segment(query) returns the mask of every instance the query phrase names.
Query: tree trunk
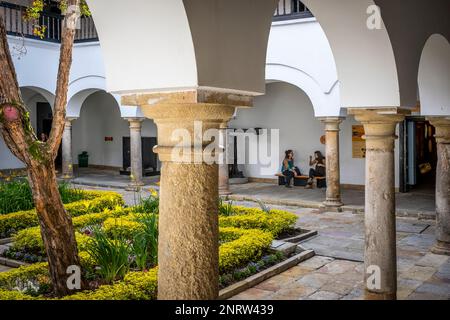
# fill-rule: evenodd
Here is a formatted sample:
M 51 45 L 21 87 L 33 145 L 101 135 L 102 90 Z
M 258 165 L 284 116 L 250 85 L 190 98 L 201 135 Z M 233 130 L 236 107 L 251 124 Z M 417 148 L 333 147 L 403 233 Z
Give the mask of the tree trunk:
M 42 237 L 47 255 L 48 261 L 50 268 L 50 274 L 54 288 L 54 293 L 59 296 L 63 296 L 71 293 L 67 285 L 67 281 L 68 277 L 67 270 L 69 266 L 80 266 L 76 241 L 71 217 L 66 212 L 59 194 L 54 165 L 52 164 L 48 166 L 42 166 L 32 167 L 28 169 L 28 176 L 33 193 L 33 197 L 39 219 Z
M 75 33 L 75 24 L 80 15 L 72 8 L 79 5 L 79 0 L 68 0 L 68 9 L 63 24 L 59 66 L 57 80 L 53 122 L 48 143 L 39 142 L 31 126 L 28 112 L 22 100 L 8 43 L 3 19 L 0 15 L 0 129 L 6 144 L 13 154 L 27 166 L 29 182 L 32 189 L 33 197 L 41 229 L 42 236 L 49 264 L 49 270 L 55 293 L 58 297 L 71 293 L 66 283 L 69 276 L 66 272 L 69 266 L 80 266 L 72 220 L 66 212 L 59 194 L 54 163 L 61 140 L 64 128 L 70 70 L 72 61 L 72 52 Z M 17 118 L 5 118 L 1 113 L 5 106 L 17 108 L 19 114 Z

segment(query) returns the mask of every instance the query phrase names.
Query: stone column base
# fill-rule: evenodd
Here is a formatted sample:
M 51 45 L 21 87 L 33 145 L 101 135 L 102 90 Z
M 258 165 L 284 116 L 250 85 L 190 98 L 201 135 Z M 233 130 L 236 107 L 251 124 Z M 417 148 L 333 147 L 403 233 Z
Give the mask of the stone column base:
M 124 189 L 127 191 L 131 191 L 136 192 L 141 190 L 144 185 L 144 183 L 132 183 L 134 184 L 130 184 Z
M 438 255 L 445 255 L 450 256 L 450 243 L 440 242 L 442 241 L 437 241 L 435 245 L 431 248 L 431 252 Z
M 227 196 L 232 194 L 233 193 L 229 190 L 220 190 L 219 188 L 219 196 Z
M 396 300 L 397 298 L 397 297 L 396 293 L 377 293 L 366 290 L 365 293 L 365 300 Z
M 328 199 L 322 204 L 326 207 L 335 208 L 342 207 L 344 204 L 339 200 L 341 199 L 331 200 L 333 199 Z

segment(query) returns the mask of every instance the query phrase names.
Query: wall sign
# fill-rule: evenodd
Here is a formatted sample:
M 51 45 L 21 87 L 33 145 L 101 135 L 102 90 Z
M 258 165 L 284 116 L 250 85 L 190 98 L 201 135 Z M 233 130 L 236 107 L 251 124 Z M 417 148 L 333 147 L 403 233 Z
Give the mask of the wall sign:
M 355 125 L 353 126 L 352 127 L 352 157 L 355 158 L 365 158 L 366 156 L 366 143 L 363 137 L 365 135 L 364 126 L 362 125 Z
M 112 142 L 113 141 L 113 137 L 105 137 L 105 142 Z

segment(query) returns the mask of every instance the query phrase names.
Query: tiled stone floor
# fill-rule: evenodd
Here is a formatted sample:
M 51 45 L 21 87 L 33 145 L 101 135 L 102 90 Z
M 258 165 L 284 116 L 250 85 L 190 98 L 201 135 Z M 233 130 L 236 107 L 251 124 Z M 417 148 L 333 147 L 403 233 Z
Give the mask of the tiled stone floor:
M 254 200 L 257 199 L 264 201 L 282 205 L 296 205 L 306 207 L 319 207 L 325 199 L 326 189 L 306 189 L 302 187 L 296 187 L 289 189 L 274 184 L 262 183 L 249 183 L 240 185 L 231 185 L 232 197 L 237 200 L 250 199 Z M 434 188 L 406 193 L 396 193 L 396 206 L 398 215 L 415 215 L 419 214 L 434 217 L 435 213 L 435 193 Z M 344 209 L 350 211 L 362 211 L 364 208 L 364 190 L 358 190 L 342 188 L 341 192 L 344 204 Z
M 0 266 L 0 272 L 4 272 L 10 270 L 11 268 L 1 265 Z
M 274 206 L 272 207 L 285 209 L 296 213 L 299 217 L 298 225 L 304 228 L 318 230 L 318 236 L 302 243 L 303 247 L 316 250 L 316 256 L 283 273 L 272 278 L 232 298 L 236 300 L 271 299 L 293 300 L 302 299 L 327 300 L 348 299 L 363 299 L 364 288 L 363 277 L 363 260 L 364 242 L 363 215 L 355 215 L 349 212 L 337 213 L 321 213 L 317 210 Z M 450 299 L 450 261 L 449 257 L 432 254 L 429 249 L 434 242 L 434 222 L 409 218 L 397 218 L 398 286 L 398 299 Z M 239 203 L 248 206 L 256 206 L 251 203 Z
M 282 299 L 286 300 L 295 299 L 363 299 L 363 264 L 364 238 L 363 215 L 350 212 L 336 213 L 330 212 L 322 213 L 318 210 L 295 207 L 277 206 L 271 207 L 283 209 L 296 213 L 299 217 L 298 226 L 312 230 L 318 230 L 319 235 L 303 243 L 302 246 L 316 250 L 316 256 L 283 273 L 272 278 L 232 298 L 233 299 Z M 450 261 L 449 257 L 435 255 L 428 251 L 434 241 L 434 222 L 430 220 L 419 220 L 415 218 L 397 218 L 398 286 L 398 299 L 450 299 Z M 123 194 L 127 204 L 135 205 L 137 194 L 120 189 L 84 186 L 88 189 L 97 189 L 114 190 Z M 236 203 L 251 207 L 258 206 L 255 202 L 242 202 Z M 7 271 L 6 267 L 0 266 L 0 272 Z
M 98 187 L 104 187 L 121 189 L 125 189 L 129 185 L 130 181 L 130 177 L 126 176 L 120 175 L 119 171 L 108 170 L 104 170 L 88 168 L 77 168 L 74 173 L 75 177 L 72 182 L 76 184 Z M 144 177 L 143 180 L 145 187 L 155 186 L 159 180 L 159 176 L 154 176 L 152 177 Z

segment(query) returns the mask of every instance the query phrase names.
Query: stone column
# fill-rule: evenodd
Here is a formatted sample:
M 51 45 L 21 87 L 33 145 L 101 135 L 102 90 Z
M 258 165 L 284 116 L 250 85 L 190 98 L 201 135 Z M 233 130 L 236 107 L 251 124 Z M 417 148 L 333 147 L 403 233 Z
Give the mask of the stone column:
M 220 129 L 220 136 L 221 152 L 222 150 L 221 156 L 222 160 L 219 164 L 219 194 L 225 196 L 231 194 L 229 187 L 229 168 L 227 159 L 228 159 L 227 152 L 228 154 L 228 135 L 227 126 L 225 123 Z
M 326 140 L 326 175 L 327 181 L 326 200 L 323 204 L 327 207 L 340 207 L 344 205 L 341 200 L 340 183 L 340 162 L 339 139 L 340 125 L 344 118 L 338 117 L 327 117 L 320 120 L 325 124 Z
M 74 177 L 73 172 L 73 168 L 72 145 L 72 122 L 78 118 L 74 118 L 69 117 L 65 119 L 65 125 L 63 134 L 62 139 L 62 171 L 64 179 L 71 179 Z
M 436 243 L 431 250 L 433 253 L 443 255 L 450 255 L 450 173 L 450 117 L 436 118 L 438 117 L 428 119 L 436 129 L 437 155 L 438 160 L 436 174 Z
M 137 191 L 139 187 L 143 186 L 142 175 L 143 171 L 142 164 L 142 143 L 141 136 L 142 124 L 143 118 L 128 118 L 130 130 L 130 152 L 131 168 L 130 183 L 126 190 Z
M 349 109 L 349 113 L 355 115 L 356 120 L 364 125 L 365 132 L 366 148 L 365 209 L 365 267 L 366 299 L 375 300 L 396 300 L 397 284 L 396 241 L 395 188 L 395 159 L 394 152 L 396 135 L 395 134 L 397 124 L 404 120 L 404 116 L 396 109 L 383 110 L 373 109 Z
M 154 120 L 158 129 L 158 146 L 154 147 L 162 163 L 161 174 L 159 218 L 158 279 L 158 300 L 204 300 L 217 299 L 219 291 L 218 283 L 219 277 L 219 258 L 218 253 L 219 243 L 218 220 L 218 144 L 215 141 L 214 153 L 215 158 L 210 162 L 203 156 L 210 154 L 210 142 L 218 140 L 220 126 L 229 120 L 233 114 L 237 96 L 232 94 L 232 99 L 223 93 L 207 94 L 197 91 L 193 92 L 137 95 L 122 98 L 122 105 L 139 105 L 145 116 Z M 211 138 L 209 129 L 215 129 L 216 136 Z M 208 135 L 204 134 L 208 129 Z

